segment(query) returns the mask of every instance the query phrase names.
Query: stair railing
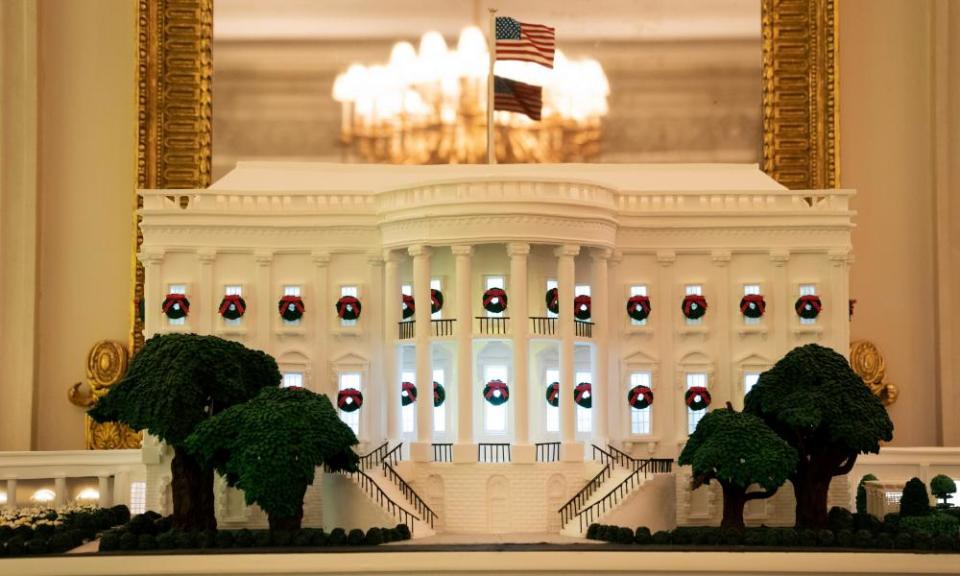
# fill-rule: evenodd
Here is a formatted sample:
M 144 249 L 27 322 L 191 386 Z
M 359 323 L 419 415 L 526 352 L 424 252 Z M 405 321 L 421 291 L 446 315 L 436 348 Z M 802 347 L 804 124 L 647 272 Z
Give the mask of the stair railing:
M 433 529 L 437 516 L 415 491 L 395 470 L 388 462 L 382 462 L 382 469 L 385 477 L 393 483 L 401 492 L 408 502 L 412 503 L 417 512 L 422 520 Z
M 565 504 L 558 511 L 561 516 L 561 526 L 564 526 L 567 522 L 580 513 L 581 509 L 589 500 L 593 493 L 607 480 L 612 476 L 611 465 L 608 464 Z
M 636 469 L 644 460 L 637 459 L 609 444 L 607 444 L 607 448 L 610 454 L 614 457 L 616 464 L 624 468 L 631 469 Z
M 359 484 L 362 490 L 384 510 L 400 522 L 405 524 L 409 527 L 412 535 L 414 530 L 414 522 L 420 520 L 417 516 L 407 510 L 392 500 L 381 488 L 374 479 L 361 470 L 354 472 L 349 472 L 341 471 L 342 474 L 351 476 L 354 481 Z
M 560 460 L 560 442 L 544 442 L 542 443 L 536 443 L 536 462 L 556 462 Z
M 401 450 L 404 443 L 400 442 L 392 449 L 385 453 L 378 464 L 383 462 L 387 462 L 392 465 L 396 465 L 402 458 Z
M 581 532 L 593 522 L 615 507 L 635 488 L 641 485 L 649 475 L 671 472 L 673 460 L 667 459 L 645 459 L 641 460 L 630 458 L 636 463 L 636 467 L 631 474 L 599 500 L 588 507 L 583 509 L 576 513 L 579 519 Z
M 361 470 L 367 470 L 372 468 L 378 466 L 381 461 L 383 461 L 384 456 L 388 451 L 388 441 L 385 442 L 367 454 L 360 456 L 358 465 Z
M 592 454 L 592 458 L 600 462 L 601 464 L 613 466 L 617 464 L 617 458 L 611 453 L 595 445 L 592 445 L 593 452 Z

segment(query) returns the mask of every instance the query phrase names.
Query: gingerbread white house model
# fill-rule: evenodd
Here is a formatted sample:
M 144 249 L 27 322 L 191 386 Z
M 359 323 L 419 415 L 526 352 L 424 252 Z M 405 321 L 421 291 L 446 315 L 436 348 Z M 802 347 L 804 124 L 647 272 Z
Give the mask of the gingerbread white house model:
M 303 386 L 331 397 L 361 440 L 365 479 L 325 475 L 308 493 L 305 524 L 374 524 L 411 514 L 415 532 L 579 532 L 590 522 L 620 514 L 630 518 L 620 524 L 656 526 L 710 514 L 710 502 L 697 503 L 670 466 L 707 404 L 742 406 L 743 396 L 762 371 L 792 347 L 814 341 L 845 353 L 848 341 L 848 287 L 852 218 L 848 191 L 789 191 L 750 165 L 552 165 L 396 166 L 293 163 L 243 163 L 207 190 L 143 191 L 141 258 L 146 270 L 146 335 L 174 332 L 216 334 L 268 352 L 278 360 L 286 385 Z M 257 523 L 257 513 L 223 490 L 220 522 Z M 163 468 L 158 464 L 151 481 L 150 507 L 163 509 Z

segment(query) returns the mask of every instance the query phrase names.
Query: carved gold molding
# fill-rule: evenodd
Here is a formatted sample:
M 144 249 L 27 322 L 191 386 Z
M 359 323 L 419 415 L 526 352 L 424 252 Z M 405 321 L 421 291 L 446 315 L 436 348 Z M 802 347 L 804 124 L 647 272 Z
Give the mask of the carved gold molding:
M 96 343 L 88 354 L 86 375 L 88 391 L 81 392 L 82 384 L 78 382 L 68 389 L 68 398 L 73 404 L 86 409 L 94 405 L 98 399 L 107 393 L 112 386 L 121 380 L 127 369 L 129 355 L 123 344 L 113 341 L 103 340 Z M 119 423 L 111 422 L 101 424 L 94 421 L 85 414 L 85 448 L 93 449 L 140 448 L 143 435 Z
M 885 377 L 885 360 L 877 347 L 869 341 L 860 340 L 851 343 L 850 352 L 850 362 L 851 366 L 870 388 L 872 393 L 880 398 L 885 405 L 891 405 L 896 401 L 899 395 L 899 390 L 897 386 L 891 383 L 883 381 Z

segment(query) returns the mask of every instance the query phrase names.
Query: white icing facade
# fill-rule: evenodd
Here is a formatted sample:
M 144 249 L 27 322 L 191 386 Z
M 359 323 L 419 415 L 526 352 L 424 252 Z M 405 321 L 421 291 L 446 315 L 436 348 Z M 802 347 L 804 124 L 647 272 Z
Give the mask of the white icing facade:
M 557 510 L 609 462 L 591 447 L 613 445 L 635 458 L 675 459 L 699 413 L 689 411 L 683 399 L 688 386 L 707 386 L 717 407 L 728 401 L 741 408 L 746 387 L 790 348 L 815 341 L 846 354 L 848 344 L 848 268 L 851 258 L 849 191 L 789 191 L 750 165 L 592 165 L 390 166 L 247 162 L 206 190 L 144 192 L 142 261 L 146 269 L 146 335 L 179 331 L 222 335 L 275 356 L 288 382 L 331 396 L 347 386 L 362 390 L 363 408 L 343 417 L 356 428 L 363 453 L 383 444 L 405 443 L 399 472 L 440 517 L 435 528 L 461 532 L 557 530 L 561 526 Z M 670 483 L 671 506 L 657 513 L 685 521 L 698 515 L 686 488 L 674 500 Z M 190 304 L 188 317 L 172 322 L 160 310 L 166 294 L 184 292 Z M 227 321 L 217 311 L 227 293 L 241 294 L 248 308 L 240 320 Z M 306 311 L 298 322 L 283 321 L 277 307 L 283 295 L 300 295 Z M 793 306 L 801 295 L 819 295 L 823 308 L 816 320 L 801 320 Z M 508 383 L 510 400 L 497 408 L 484 399 L 482 389 L 493 378 Z M 739 309 L 744 294 L 763 294 L 767 312 L 759 319 L 746 319 Z M 481 303 L 485 289 L 503 287 L 509 304 L 502 314 L 489 313 Z M 363 308 L 357 321 L 342 321 L 334 305 L 344 295 L 358 297 Z M 680 309 L 686 294 L 704 296 L 708 312 L 699 320 L 688 320 Z M 627 300 L 633 295 L 648 295 L 652 310 L 645 322 L 627 316 Z M 651 387 L 653 405 L 640 411 L 627 404 L 628 391 L 638 384 Z M 580 381 L 592 383 L 592 408 L 575 406 L 573 390 Z M 573 295 L 591 296 L 590 319 L 574 320 Z M 406 407 L 400 406 L 402 381 L 416 383 L 421 399 Z M 425 401 L 434 380 L 445 386 L 446 398 L 440 409 Z M 559 408 L 550 407 L 544 395 L 550 382 L 559 381 Z M 403 293 L 414 296 L 415 313 L 406 321 L 401 314 Z M 431 288 L 443 292 L 443 309 L 431 315 Z M 620 478 L 615 470 L 595 491 L 595 501 Z M 545 293 L 558 288 L 558 313 L 548 312 Z

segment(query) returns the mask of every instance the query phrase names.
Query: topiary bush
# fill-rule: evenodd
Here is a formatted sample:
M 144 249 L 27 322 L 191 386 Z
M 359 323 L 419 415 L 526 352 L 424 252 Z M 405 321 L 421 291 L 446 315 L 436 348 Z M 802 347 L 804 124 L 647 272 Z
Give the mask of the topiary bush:
M 923 516 L 930 512 L 929 498 L 925 484 L 918 478 L 914 477 L 905 484 L 902 494 L 900 504 L 900 517 Z
M 364 544 L 369 545 L 378 545 L 383 544 L 384 540 L 383 535 L 381 529 L 376 527 L 372 527 L 366 532 Z
M 943 507 L 949 507 L 947 501 L 951 495 L 957 491 L 956 483 L 948 476 L 941 474 L 932 478 L 930 482 L 930 492 L 937 498 L 942 500 L 940 505 Z
M 407 540 L 411 539 L 412 535 L 409 527 L 405 524 L 401 523 L 396 526 L 396 528 L 401 534 L 403 540 Z
M 833 531 L 829 529 L 821 529 L 817 531 L 817 545 L 824 547 L 830 547 L 834 545 L 835 541 L 835 536 Z
M 365 535 L 363 530 L 357 529 L 353 529 L 348 533 L 347 540 L 347 544 L 351 546 L 359 546 L 364 544 Z
M 597 536 L 600 525 L 596 523 L 591 523 L 588 528 L 585 537 L 590 540 L 598 540 Z
M 918 532 L 922 531 L 932 534 L 938 534 L 942 533 L 956 536 L 960 527 L 960 520 L 950 515 L 939 513 L 934 513 L 924 516 L 914 516 L 901 518 L 900 523 L 900 529 L 907 531 Z
M 876 537 L 874 533 L 866 529 L 859 529 L 854 535 L 854 543 L 857 548 L 872 548 L 876 546 Z
M 828 524 L 830 529 L 834 531 L 849 530 L 853 530 L 854 519 L 854 515 L 847 509 L 840 507 L 832 507 L 828 513 Z
M 877 534 L 874 541 L 876 548 L 881 549 L 888 550 L 894 548 L 894 537 L 890 533 L 882 532 Z
M 855 504 L 857 514 L 867 514 L 867 499 L 865 487 L 865 482 L 878 480 L 878 478 L 872 474 L 865 474 L 860 480 L 857 486 Z
M 346 532 L 343 528 L 334 528 L 331 532 L 327 542 L 328 546 L 342 546 L 346 544 L 347 537 Z
M 653 534 L 652 539 L 653 543 L 659 545 L 666 545 L 672 543 L 672 536 L 670 532 L 661 530 Z
M 646 527 L 640 527 L 636 528 L 634 535 L 634 541 L 638 544 L 646 545 L 652 542 L 652 535 L 650 530 Z

